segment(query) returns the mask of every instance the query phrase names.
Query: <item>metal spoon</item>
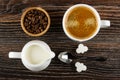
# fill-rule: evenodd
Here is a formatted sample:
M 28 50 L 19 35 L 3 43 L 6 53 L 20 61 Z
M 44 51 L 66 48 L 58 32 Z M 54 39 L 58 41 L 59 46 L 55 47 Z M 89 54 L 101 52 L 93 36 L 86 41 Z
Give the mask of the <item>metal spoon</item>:
M 66 51 L 64 52 L 60 52 L 59 56 L 58 54 L 58 59 L 63 62 L 68 64 L 72 62 L 72 59 L 69 59 L 68 56 L 68 52 Z
M 67 51 L 63 51 L 65 52 L 60 52 L 59 56 L 58 54 L 58 59 L 63 62 L 68 64 L 72 62 L 74 60 L 70 59 L 69 60 L 68 53 Z M 93 61 L 98 61 L 103 62 L 107 60 L 107 58 L 105 57 L 98 56 L 96 57 L 78 57 L 82 60 L 86 60 Z M 77 59 L 79 58 L 77 57 L 76 57 Z

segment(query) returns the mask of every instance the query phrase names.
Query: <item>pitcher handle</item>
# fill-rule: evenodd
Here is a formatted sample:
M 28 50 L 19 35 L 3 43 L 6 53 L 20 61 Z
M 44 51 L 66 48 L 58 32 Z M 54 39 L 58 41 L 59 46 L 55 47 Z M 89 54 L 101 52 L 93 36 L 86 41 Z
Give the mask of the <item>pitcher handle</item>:
M 13 58 L 16 59 L 14 58 L 20 59 L 21 57 L 21 52 L 9 52 L 8 56 L 9 58 Z

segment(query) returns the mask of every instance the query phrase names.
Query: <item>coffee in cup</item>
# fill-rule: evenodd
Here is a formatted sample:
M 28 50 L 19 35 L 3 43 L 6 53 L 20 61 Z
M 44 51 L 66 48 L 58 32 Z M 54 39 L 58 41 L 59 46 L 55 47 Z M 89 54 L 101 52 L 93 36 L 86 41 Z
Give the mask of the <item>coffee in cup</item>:
M 110 26 L 110 21 L 107 20 L 103 21 L 100 20 L 100 17 L 97 11 L 92 7 L 88 5 L 84 4 L 79 4 L 75 5 L 69 8 L 65 13 L 63 19 L 63 29 L 67 36 L 72 39 L 77 41 L 81 41 L 80 42 L 88 40 L 94 37 L 99 31 L 100 27 L 106 27 Z M 102 26 L 103 25 L 105 26 Z

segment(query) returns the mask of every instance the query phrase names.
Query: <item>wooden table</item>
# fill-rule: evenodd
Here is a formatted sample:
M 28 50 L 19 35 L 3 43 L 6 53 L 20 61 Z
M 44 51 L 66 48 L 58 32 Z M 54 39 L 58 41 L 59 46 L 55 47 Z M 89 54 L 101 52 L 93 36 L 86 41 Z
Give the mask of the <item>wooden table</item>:
M 42 80 L 42 79 L 47 80 L 47 79 L 52 80 L 120 80 L 120 0 L 0 0 L 0 80 L 4 79 L 15 80 L 19 80 L 26 79 L 31 80 L 35 79 Z M 62 20 L 64 12 L 71 6 L 78 3 L 82 3 L 91 5 L 92 6 L 97 9 L 98 12 L 100 13 L 101 19 L 106 19 L 111 21 L 111 25 L 110 28 L 101 29 L 97 36 L 90 40 L 86 42 L 83 42 L 83 44 L 88 46 L 89 47 L 89 51 L 84 54 L 85 55 L 79 54 L 79 55 L 75 53 L 75 51 L 79 43 L 71 40 L 64 34 L 62 27 Z M 37 73 L 33 72 L 30 71 L 25 68 L 22 63 L 21 60 L 15 59 L 9 59 L 8 56 L 9 51 L 21 51 L 23 46 L 29 41 L 33 40 L 37 40 L 35 39 L 46 41 L 44 42 L 48 43 L 51 48 L 56 54 L 56 56 L 52 61 L 48 68 L 44 70 Z M 25 34 L 22 29 L 20 23 L 20 21 L 21 15 L 25 8 L 29 7 L 33 7 L 31 6 L 39 6 L 45 9 L 50 14 L 51 18 L 51 25 L 49 31 L 44 35 L 40 37 L 31 37 Z M 83 63 L 88 67 L 87 71 L 79 73 L 78 74 L 75 70 L 74 63 L 69 64 L 65 64 L 59 61 L 57 57 L 58 54 L 63 51 L 68 51 L 74 55 L 75 56 L 79 58 L 80 59 L 76 59 L 73 61 L 79 61 Z

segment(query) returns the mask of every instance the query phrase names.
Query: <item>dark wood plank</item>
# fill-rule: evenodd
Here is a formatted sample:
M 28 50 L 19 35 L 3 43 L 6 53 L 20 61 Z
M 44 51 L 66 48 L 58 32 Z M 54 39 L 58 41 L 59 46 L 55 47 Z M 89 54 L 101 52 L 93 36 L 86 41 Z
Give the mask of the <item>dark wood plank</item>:
M 90 80 L 120 80 L 120 13 L 120 0 L 68 0 L 58 0 L 60 1 L 54 0 L 0 0 L 0 80 L 5 79 L 13 80 L 26 79 L 30 80 L 37 79 L 44 80 L 48 79 L 51 80 L 55 79 L 60 80 Z M 79 3 L 83 3 L 91 5 L 96 8 L 99 13 L 100 13 L 101 19 L 106 19 L 111 21 L 111 28 L 101 29 L 97 36 L 91 40 L 83 43 L 89 47 L 89 51 L 83 55 L 78 55 L 75 53 L 75 49 L 76 49 L 79 42 L 76 42 L 69 39 L 64 33 L 62 27 L 62 19 L 65 11 L 71 6 Z M 26 69 L 23 65 L 20 60 L 16 60 L 10 59 L 8 57 L 8 52 L 11 51 L 21 51 L 24 44 L 31 40 L 33 40 L 36 39 L 42 40 L 49 44 L 49 45 L 56 54 L 56 56 L 52 61 L 52 62 L 48 68 L 43 71 L 41 71 L 37 73 L 32 72 Z M 24 10 L 28 7 L 32 7 L 30 6 L 39 6 L 47 10 L 51 17 L 51 25 L 49 31 L 44 35 L 40 37 L 31 37 L 25 34 L 21 28 L 20 21 L 21 15 Z M 75 57 L 76 56 L 80 58 L 73 61 L 77 61 L 84 62 L 87 66 L 88 68 L 86 72 L 78 73 L 75 71 L 74 64 L 65 64 L 60 62 L 57 58 L 57 55 L 62 51 L 68 51 L 72 53 Z M 83 59 L 83 57 L 97 57 L 95 58 L 102 57 L 107 59 L 104 61 L 88 59 Z

